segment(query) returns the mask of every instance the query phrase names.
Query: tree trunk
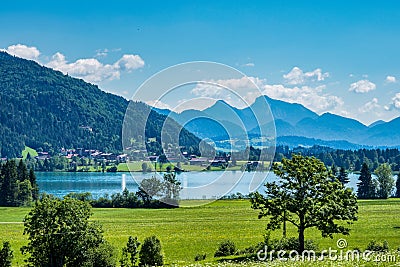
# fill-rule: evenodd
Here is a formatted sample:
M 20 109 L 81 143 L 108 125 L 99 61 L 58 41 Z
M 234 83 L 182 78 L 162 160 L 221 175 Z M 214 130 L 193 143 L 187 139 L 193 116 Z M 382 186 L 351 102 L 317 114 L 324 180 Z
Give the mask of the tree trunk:
M 299 227 L 298 231 L 299 233 L 299 253 L 302 253 L 304 250 L 304 245 L 305 247 L 304 242 L 305 244 L 304 237 L 304 227 Z
M 286 216 L 287 212 L 285 209 L 283 219 L 283 238 L 286 238 L 287 234 L 286 236 L 287 231 L 286 226 Z
M 304 233 L 305 229 L 304 214 L 300 214 L 299 217 L 299 225 L 298 229 L 299 237 L 299 253 L 302 253 L 304 250 Z

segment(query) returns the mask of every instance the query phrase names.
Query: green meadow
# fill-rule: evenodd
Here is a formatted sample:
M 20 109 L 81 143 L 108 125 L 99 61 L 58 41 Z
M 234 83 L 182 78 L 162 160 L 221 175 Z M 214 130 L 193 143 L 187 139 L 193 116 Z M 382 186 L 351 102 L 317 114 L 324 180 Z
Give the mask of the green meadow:
M 201 201 L 185 201 L 181 205 L 194 207 L 183 207 L 175 209 L 93 209 L 92 220 L 99 221 L 103 226 L 105 237 L 111 243 L 120 251 L 125 244 L 129 236 L 138 236 L 141 241 L 147 236 L 156 235 L 161 240 L 166 264 L 172 265 L 193 266 L 200 264 L 224 266 L 254 266 L 256 263 L 239 264 L 235 265 L 231 262 L 218 263 L 213 255 L 219 243 L 227 239 L 234 241 L 239 250 L 262 241 L 265 231 L 266 219 L 257 219 L 257 211 L 251 209 L 249 200 L 220 200 L 203 206 Z M 317 230 L 309 230 L 306 234 L 306 239 L 312 239 L 317 242 L 320 250 L 331 248 L 336 249 L 336 243 L 339 238 L 346 238 L 348 245 L 348 249 L 359 248 L 363 250 L 371 240 L 383 241 L 387 240 L 392 251 L 396 250 L 400 245 L 400 199 L 391 199 L 387 200 L 381 200 L 359 201 L 359 220 L 351 226 L 352 230 L 350 236 L 336 235 L 333 239 L 323 238 Z M 21 266 L 23 262 L 23 257 L 19 251 L 20 247 L 27 243 L 27 237 L 23 235 L 23 218 L 29 212 L 29 208 L 11 208 L 1 207 L 0 212 L 0 241 L 10 240 L 15 255 L 14 266 Z M 285 263 L 275 262 L 272 266 L 316 266 L 316 263 Z M 207 254 L 206 260 L 198 263 L 194 261 L 195 254 Z M 288 236 L 296 236 L 295 228 L 288 226 Z M 272 233 L 274 238 L 280 238 L 282 234 L 280 229 Z M 317 266 L 338 266 L 330 263 L 321 262 Z M 339 266 L 358 266 L 354 263 L 343 264 Z M 264 262 L 257 266 L 265 266 Z

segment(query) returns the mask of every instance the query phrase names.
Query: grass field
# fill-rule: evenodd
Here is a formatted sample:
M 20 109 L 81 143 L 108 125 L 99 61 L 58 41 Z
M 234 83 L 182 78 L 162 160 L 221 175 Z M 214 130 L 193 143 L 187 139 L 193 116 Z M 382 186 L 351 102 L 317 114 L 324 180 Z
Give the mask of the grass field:
M 25 148 L 22 152 L 22 158 L 25 159 L 26 159 L 26 158 L 28 154 L 29 153 L 32 158 L 38 156 L 38 155 L 37 151 L 32 148 L 25 146 Z
M 148 209 L 95 209 L 92 219 L 100 222 L 103 226 L 106 239 L 119 249 L 125 244 L 129 236 L 138 236 L 141 241 L 146 237 L 152 235 L 157 235 L 162 242 L 166 263 L 172 265 L 186 265 L 195 264 L 194 259 L 195 254 L 207 254 L 206 262 L 215 262 L 213 255 L 219 243 L 224 240 L 229 239 L 234 241 L 239 250 L 262 241 L 266 223 L 266 219 L 257 220 L 257 211 L 252 210 L 248 200 L 221 200 L 202 206 L 186 208 L 154 210 Z M 351 235 L 343 238 L 347 239 L 349 249 L 358 248 L 365 249 L 370 240 L 388 241 L 391 249 L 396 250 L 400 245 L 400 199 L 359 201 L 359 220 L 352 227 Z M 0 209 L 0 241 L 9 240 L 15 252 L 15 266 L 22 266 L 23 258 L 19 251 L 20 247 L 27 243 L 27 237 L 22 235 L 23 231 L 22 221 L 30 208 L 4 208 Z M 323 239 L 316 230 L 311 230 L 306 233 L 306 238 L 315 240 L 318 244 L 320 249 L 336 248 L 336 241 L 344 236 L 338 235 L 333 239 Z M 287 236 L 296 236 L 295 228 L 289 227 Z M 273 237 L 280 238 L 281 232 L 276 230 Z M 225 263 L 220 266 L 233 266 L 233 263 Z M 304 264 L 295 266 L 316 266 Z M 317 265 L 321 266 L 338 266 L 336 265 Z M 287 266 L 276 263 L 277 266 Z M 355 265 L 339 265 L 343 266 L 357 266 Z

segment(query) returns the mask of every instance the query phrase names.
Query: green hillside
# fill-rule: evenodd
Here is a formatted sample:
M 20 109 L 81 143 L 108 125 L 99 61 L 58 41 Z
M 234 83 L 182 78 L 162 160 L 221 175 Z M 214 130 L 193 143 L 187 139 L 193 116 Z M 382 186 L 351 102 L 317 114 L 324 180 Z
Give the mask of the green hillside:
M 62 73 L 40 65 L 35 62 L 11 56 L 4 52 L 0 52 L 0 151 L 1 157 L 20 157 L 23 150 L 27 146 L 36 150 L 55 151 L 62 147 L 69 148 L 86 148 L 97 149 L 107 152 L 122 151 L 121 131 L 125 112 L 128 106 L 128 101 L 121 97 L 102 91 L 95 85 L 87 83 L 80 79 L 76 79 Z M 135 117 L 144 120 L 142 114 L 150 113 L 146 129 L 146 137 L 156 137 L 160 141 L 160 132 L 165 116 L 150 111 L 149 107 L 143 103 L 137 102 L 129 106 L 136 113 Z M 185 130 L 181 132 L 184 141 L 183 145 L 197 147 L 199 139 Z M 160 145 L 150 148 L 159 152 Z M 174 128 L 178 129 L 180 127 L 175 123 Z

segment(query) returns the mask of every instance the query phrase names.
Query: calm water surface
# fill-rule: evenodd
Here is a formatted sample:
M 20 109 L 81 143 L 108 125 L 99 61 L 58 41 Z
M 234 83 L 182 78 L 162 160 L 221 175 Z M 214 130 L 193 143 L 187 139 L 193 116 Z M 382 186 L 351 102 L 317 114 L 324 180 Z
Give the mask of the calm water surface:
M 154 173 L 125 173 L 79 173 L 57 172 L 37 172 L 37 181 L 41 192 L 43 192 L 61 197 L 72 192 L 90 192 L 96 198 L 107 194 L 120 193 L 125 186 L 129 191 L 137 191 L 138 187 L 138 182 L 145 178 L 150 178 Z M 262 189 L 262 184 L 266 181 L 272 181 L 276 180 L 276 176 L 272 173 L 268 172 L 263 172 L 219 171 L 212 172 L 187 172 L 176 175 L 184 188 L 180 194 L 182 199 L 188 199 L 217 198 L 227 194 L 238 193 L 247 194 L 258 189 Z M 356 188 L 358 175 L 350 174 L 349 176 L 350 180 L 349 187 Z

